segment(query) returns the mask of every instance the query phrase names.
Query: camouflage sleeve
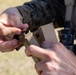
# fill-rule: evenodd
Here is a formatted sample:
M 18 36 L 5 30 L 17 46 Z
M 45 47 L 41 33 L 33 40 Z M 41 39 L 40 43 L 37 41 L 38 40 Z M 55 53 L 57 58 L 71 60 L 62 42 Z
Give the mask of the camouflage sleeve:
M 63 5 L 61 6 L 60 7 L 60 3 L 56 3 L 57 1 L 61 1 L 62 5 L 63 3 L 63 1 L 59 0 L 33 0 L 29 2 L 27 2 L 22 6 L 18 6 L 17 8 L 21 14 L 23 18 L 23 23 L 28 23 L 29 24 L 29 28 L 31 31 L 36 30 L 39 26 L 50 23 L 51 22 L 55 21 L 56 18 L 58 21 L 57 17 L 58 17 L 59 19 L 59 14 L 63 15 L 63 10 L 64 12 L 63 8 L 64 10 Z M 58 7 L 62 8 L 59 10 L 58 9 L 60 8 Z M 57 9 L 59 11 L 59 12 L 58 14 Z M 62 18 L 61 15 L 60 17 Z M 55 3 L 57 4 L 54 4 Z M 56 15 L 57 13 L 57 16 Z

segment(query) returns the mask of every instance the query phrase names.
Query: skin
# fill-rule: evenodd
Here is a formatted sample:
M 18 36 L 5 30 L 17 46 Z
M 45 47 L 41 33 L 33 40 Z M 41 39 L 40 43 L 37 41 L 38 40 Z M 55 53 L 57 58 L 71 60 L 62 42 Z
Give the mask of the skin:
M 61 43 L 53 43 L 45 41 L 45 42 L 42 43 L 42 48 L 40 47 L 34 46 L 36 45 L 31 45 L 27 48 L 26 53 L 27 56 L 34 56 L 40 59 L 40 61 L 39 62 L 35 64 L 35 68 L 38 74 L 39 75 L 76 75 L 76 58 L 74 54 L 70 51 L 65 48 Z M 0 51 L 3 52 L 7 52 L 12 51 L 20 45 L 21 45 L 22 42 L 19 40 L 13 39 L 13 36 L 17 34 L 18 35 L 20 35 L 23 29 L 27 29 L 28 28 L 28 24 L 23 24 L 22 21 L 22 17 L 16 8 L 10 8 L 6 10 L 1 14 L 0 15 Z
M 76 75 L 76 58 L 74 54 L 70 51 L 65 48 L 61 43 L 53 43 L 45 41 L 45 42 L 42 43 L 42 46 L 43 48 L 38 47 L 34 45 L 30 45 L 26 50 L 25 52 L 27 56 L 34 56 L 40 59 L 42 61 L 39 61 L 39 62 L 35 64 L 35 68 L 38 74 L 39 75 Z
M 20 35 L 23 29 L 27 29 L 28 28 L 28 24 L 23 24 L 22 22 L 22 18 L 20 14 L 16 8 L 8 8 L 8 9 L 4 11 L 4 12 L 0 14 L 0 51 L 3 52 L 8 52 L 13 50 L 18 47 L 18 46 L 22 44 L 23 43 L 19 40 L 13 39 L 14 35 Z M 14 12 L 13 13 L 13 11 L 14 11 Z

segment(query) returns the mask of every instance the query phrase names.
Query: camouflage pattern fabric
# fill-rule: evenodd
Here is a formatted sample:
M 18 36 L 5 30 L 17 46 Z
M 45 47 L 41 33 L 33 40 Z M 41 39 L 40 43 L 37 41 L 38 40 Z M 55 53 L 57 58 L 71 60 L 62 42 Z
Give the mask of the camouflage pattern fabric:
M 36 30 L 39 26 L 47 24 L 51 22 L 57 23 L 59 26 L 63 26 L 64 24 L 64 19 L 65 11 L 65 7 L 64 0 L 32 0 L 32 1 L 25 3 L 21 6 L 18 6 L 17 8 L 21 14 L 23 18 L 23 23 L 28 23 L 29 25 L 29 29 L 32 31 Z

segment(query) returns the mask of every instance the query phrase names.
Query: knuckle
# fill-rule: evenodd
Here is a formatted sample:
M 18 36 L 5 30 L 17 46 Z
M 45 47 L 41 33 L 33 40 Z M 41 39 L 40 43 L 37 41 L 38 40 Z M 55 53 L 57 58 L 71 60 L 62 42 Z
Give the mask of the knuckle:
M 51 55 L 47 53 L 45 56 L 46 59 L 50 59 L 51 57 Z
M 52 51 L 47 51 L 45 54 L 45 59 L 48 60 L 54 59 L 51 57 L 54 55 Z
M 45 67 L 47 68 L 48 67 L 48 63 L 45 63 Z
M 46 58 L 46 61 L 55 61 L 56 59 L 56 53 L 53 51 L 49 51 L 51 52 L 46 53 L 44 61 Z
M 54 69 L 52 65 L 51 67 L 51 63 L 47 62 L 45 64 L 45 68 L 48 70 L 53 71 Z

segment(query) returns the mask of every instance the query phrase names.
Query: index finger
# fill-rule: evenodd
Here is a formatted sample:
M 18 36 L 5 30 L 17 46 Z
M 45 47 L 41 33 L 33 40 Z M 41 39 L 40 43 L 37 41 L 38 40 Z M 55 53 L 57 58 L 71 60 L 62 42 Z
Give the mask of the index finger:
M 34 45 L 30 45 L 25 51 L 26 55 L 29 56 L 34 56 L 40 59 L 45 59 L 47 55 L 47 53 L 45 49 L 39 47 Z

